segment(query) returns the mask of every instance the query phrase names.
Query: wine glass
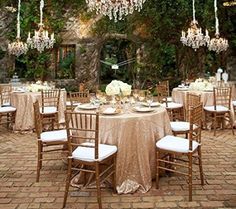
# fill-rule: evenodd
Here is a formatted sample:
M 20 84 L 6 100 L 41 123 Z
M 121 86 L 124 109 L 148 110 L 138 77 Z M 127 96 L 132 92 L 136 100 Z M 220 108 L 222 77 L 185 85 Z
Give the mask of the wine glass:
M 149 106 L 150 109 L 151 107 L 151 105 L 153 101 L 153 97 L 151 93 L 148 93 L 146 96 L 146 101 Z
M 139 90 L 138 89 L 134 89 L 132 92 L 133 97 L 136 101 L 138 98 L 139 94 Z
M 145 99 L 145 91 L 139 91 L 138 98 L 140 102 L 143 102 Z
M 96 94 L 94 93 L 90 93 L 90 103 L 93 105 L 95 105 L 96 100 L 97 98 L 96 99 Z

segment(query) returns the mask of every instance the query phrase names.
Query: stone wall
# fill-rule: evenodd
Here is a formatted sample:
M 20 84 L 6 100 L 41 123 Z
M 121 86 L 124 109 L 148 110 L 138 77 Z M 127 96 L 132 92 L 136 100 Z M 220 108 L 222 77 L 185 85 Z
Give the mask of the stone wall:
M 6 37 L 6 35 L 9 31 L 9 26 L 11 22 L 13 17 L 11 13 L 3 8 L 1 8 L 0 11 L 0 83 L 10 82 L 9 81 L 9 70 L 13 68 L 14 66 L 14 58 L 8 55 L 7 51 L 8 41 Z

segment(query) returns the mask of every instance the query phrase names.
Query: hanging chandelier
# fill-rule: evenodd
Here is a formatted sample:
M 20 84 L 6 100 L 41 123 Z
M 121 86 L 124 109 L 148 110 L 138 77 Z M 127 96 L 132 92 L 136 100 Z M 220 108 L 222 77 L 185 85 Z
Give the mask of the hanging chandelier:
M 186 32 L 182 31 L 182 35 L 180 39 L 180 40 L 183 44 L 184 45 L 191 47 L 196 50 L 197 49 L 201 46 L 205 46 L 210 41 L 210 37 L 209 37 L 207 29 L 206 30 L 206 35 L 204 36 L 203 32 L 202 34 L 202 29 L 198 27 L 198 23 L 195 17 L 195 0 L 192 1 L 193 9 L 193 19 L 190 24 L 190 28 L 188 28 L 187 34 L 186 36 Z
M 18 6 L 17 23 L 17 32 L 16 41 L 13 42 L 8 44 L 8 50 L 9 54 L 11 54 L 17 56 L 17 57 L 21 55 L 21 54 L 25 54 L 28 50 L 28 48 L 27 44 L 21 41 L 20 34 L 20 12 L 21 4 L 21 0 L 18 0 Z
M 216 51 L 214 52 L 219 53 L 223 51 L 226 51 L 229 46 L 228 44 L 228 40 L 220 37 L 219 28 L 219 22 L 217 14 L 217 0 L 214 0 L 215 17 L 215 27 L 216 31 L 215 34 L 215 38 L 212 38 L 209 43 L 208 45 L 208 49 L 212 51 Z
M 27 39 L 27 43 L 31 49 L 36 49 L 41 53 L 45 48 L 47 49 L 52 48 L 55 42 L 54 35 L 54 33 L 51 34 L 50 38 L 49 39 L 49 34 L 47 30 L 44 29 L 43 18 L 43 12 L 44 4 L 44 0 L 41 0 L 40 3 L 40 17 L 39 30 L 35 30 L 34 35 L 31 39 L 31 37 L 30 31 Z
M 96 11 L 96 14 L 101 14 L 105 16 L 108 16 L 111 21 L 113 18 L 116 23 L 117 21 L 118 20 L 122 20 L 124 16 L 128 16 L 126 15 L 131 14 L 136 10 L 139 12 L 142 8 L 142 7 L 146 0 L 86 0 L 87 5 L 88 7 L 88 11 Z

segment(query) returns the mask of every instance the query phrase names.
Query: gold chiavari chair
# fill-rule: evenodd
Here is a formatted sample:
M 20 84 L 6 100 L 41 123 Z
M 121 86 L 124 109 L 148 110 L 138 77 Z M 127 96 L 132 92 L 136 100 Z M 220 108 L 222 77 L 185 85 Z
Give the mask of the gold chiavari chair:
M 46 154 L 52 153 L 53 157 L 56 151 L 59 151 L 61 155 L 61 151 L 66 152 L 68 152 L 67 147 L 67 142 L 68 144 L 67 137 L 67 133 L 65 129 L 60 130 L 46 131 L 43 132 L 43 121 L 42 114 L 40 114 L 39 100 L 38 102 L 38 100 L 33 104 L 34 106 L 34 110 L 35 128 L 37 136 L 38 144 L 38 152 L 37 165 L 37 169 L 36 182 L 40 181 L 39 180 L 40 175 L 40 171 L 42 167 L 42 163 L 43 161 L 54 160 L 58 160 L 58 158 L 43 158 L 43 155 Z M 47 148 L 51 147 L 50 148 L 50 149 Z
M 117 147 L 113 145 L 99 144 L 99 113 L 92 113 L 70 112 L 66 112 L 66 125 L 68 137 L 68 146 L 69 150 L 68 163 L 68 168 L 65 191 L 64 199 L 63 204 L 63 209 L 66 205 L 72 173 L 72 171 L 76 171 L 75 176 L 78 173 L 90 174 L 95 175 L 97 192 L 98 209 L 102 209 L 101 193 L 100 184 L 105 181 L 108 177 L 112 176 L 113 184 L 114 191 L 116 187 L 116 178 L 115 174 L 116 166 L 116 159 Z M 87 180 L 88 175 L 85 175 L 84 187 L 88 186 L 91 182 L 91 175 Z M 106 168 L 103 167 L 104 170 L 101 171 L 101 165 L 106 166 Z
M 160 81 L 159 84 L 161 86 L 165 86 L 167 94 L 167 98 L 166 96 L 167 99 L 167 102 L 172 102 L 172 97 L 170 97 L 169 82 L 169 80 L 163 80 L 165 81 Z
M 210 120 L 213 124 L 214 132 L 214 137 L 216 134 L 216 129 L 219 122 L 222 124 L 222 128 L 224 128 L 225 124 L 225 122 L 228 122 L 230 125 L 232 130 L 233 136 L 234 134 L 233 125 L 233 121 L 231 113 L 231 105 L 232 99 L 231 94 L 232 90 L 231 87 L 218 87 L 220 88 L 215 88 L 213 89 L 214 101 L 214 105 L 212 106 L 206 106 L 204 107 L 205 115 L 205 126 L 207 126 L 207 122 Z
M 70 109 L 72 110 L 78 105 L 82 103 L 88 103 L 90 100 L 89 96 L 89 92 L 71 92 L 69 93 L 70 105 Z
M 11 105 L 11 101 L 10 96 L 11 92 L 11 88 L 10 87 L 8 88 L 2 88 L 0 92 L 0 125 L 6 124 L 8 128 L 10 127 L 12 128 L 15 122 L 16 110 L 16 108 Z
M 201 184 L 204 185 L 204 181 L 202 164 L 201 151 L 201 137 L 202 115 L 202 104 L 190 108 L 190 126 L 189 137 L 185 138 L 168 135 L 159 140 L 156 144 L 157 155 L 157 161 L 156 184 L 156 188 L 159 188 L 159 182 L 160 170 L 170 171 L 174 173 L 181 174 L 188 177 L 189 197 L 189 201 L 192 201 L 192 182 L 193 164 L 194 164 L 193 157 L 198 159 L 197 165 L 199 166 L 200 174 Z M 175 169 L 174 167 L 178 167 L 183 169 L 179 170 Z M 184 159 L 183 156 L 187 156 L 187 159 Z
M 171 121 L 182 120 L 183 120 L 184 115 L 183 110 L 183 105 L 178 103 L 172 102 L 168 102 L 167 99 L 168 95 L 168 91 L 166 90 L 166 86 L 161 85 L 157 85 L 156 87 L 157 93 L 157 97 L 159 102 L 164 104 L 160 105 L 166 108 L 169 115 Z
M 55 124 L 59 125 L 58 116 L 59 105 L 60 95 L 61 92 L 60 89 L 56 89 L 52 90 L 43 90 L 41 91 L 42 105 L 40 109 L 40 113 L 42 116 L 44 126 L 45 125 L 50 125 L 52 128 L 53 129 L 55 128 Z
M 190 130 L 190 108 L 199 105 L 201 102 L 201 96 L 199 95 L 193 94 L 188 92 L 186 96 L 185 111 L 185 121 L 174 121 L 170 123 L 172 131 L 175 136 L 179 134 L 186 134 L 186 138 Z

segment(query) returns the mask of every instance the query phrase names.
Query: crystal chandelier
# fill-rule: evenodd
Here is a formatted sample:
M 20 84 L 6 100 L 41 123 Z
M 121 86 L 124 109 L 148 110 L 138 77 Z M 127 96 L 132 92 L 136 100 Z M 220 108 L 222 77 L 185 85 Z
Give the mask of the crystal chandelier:
M 17 32 L 16 41 L 13 42 L 8 44 L 8 50 L 9 54 L 11 54 L 17 56 L 17 57 L 21 55 L 21 54 L 25 54 L 28 50 L 28 48 L 27 44 L 21 41 L 20 34 L 20 14 L 21 0 L 18 0 L 18 6 L 17 23 Z
M 86 0 L 86 2 L 88 6 L 88 10 L 91 11 L 96 11 L 96 14 L 101 14 L 109 17 L 110 20 L 114 19 L 115 22 L 117 22 L 117 20 L 122 20 L 124 16 L 128 16 L 126 15 L 131 14 L 135 11 L 134 10 L 140 11 L 142 9 L 143 3 L 145 3 L 146 0 Z
M 193 5 L 193 19 L 190 24 L 190 28 L 188 28 L 187 35 L 186 34 L 183 30 L 182 32 L 182 36 L 181 36 L 180 40 L 183 44 L 184 45 L 191 47 L 196 50 L 197 49 L 201 46 L 205 46 L 210 41 L 210 37 L 209 37 L 207 29 L 206 30 L 206 35 L 204 36 L 203 32 L 202 34 L 202 29 L 198 27 L 198 22 L 196 21 L 195 14 L 195 0 L 192 1 Z
M 27 43 L 31 49 L 36 49 L 41 53 L 45 48 L 47 49 L 52 48 L 55 42 L 54 35 L 54 33 L 52 33 L 49 39 L 49 34 L 47 30 L 44 29 L 43 18 L 43 14 L 44 0 L 41 0 L 40 3 L 40 16 L 39 31 L 35 30 L 34 35 L 31 39 L 31 37 L 30 31 L 27 39 Z
M 214 0 L 215 17 L 215 30 L 216 28 L 215 38 L 212 38 L 210 41 L 208 45 L 208 49 L 212 51 L 216 51 L 214 52 L 219 53 L 222 51 L 226 51 L 229 46 L 228 44 L 228 40 L 220 37 L 219 28 L 219 22 L 217 14 L 217 0 Z

